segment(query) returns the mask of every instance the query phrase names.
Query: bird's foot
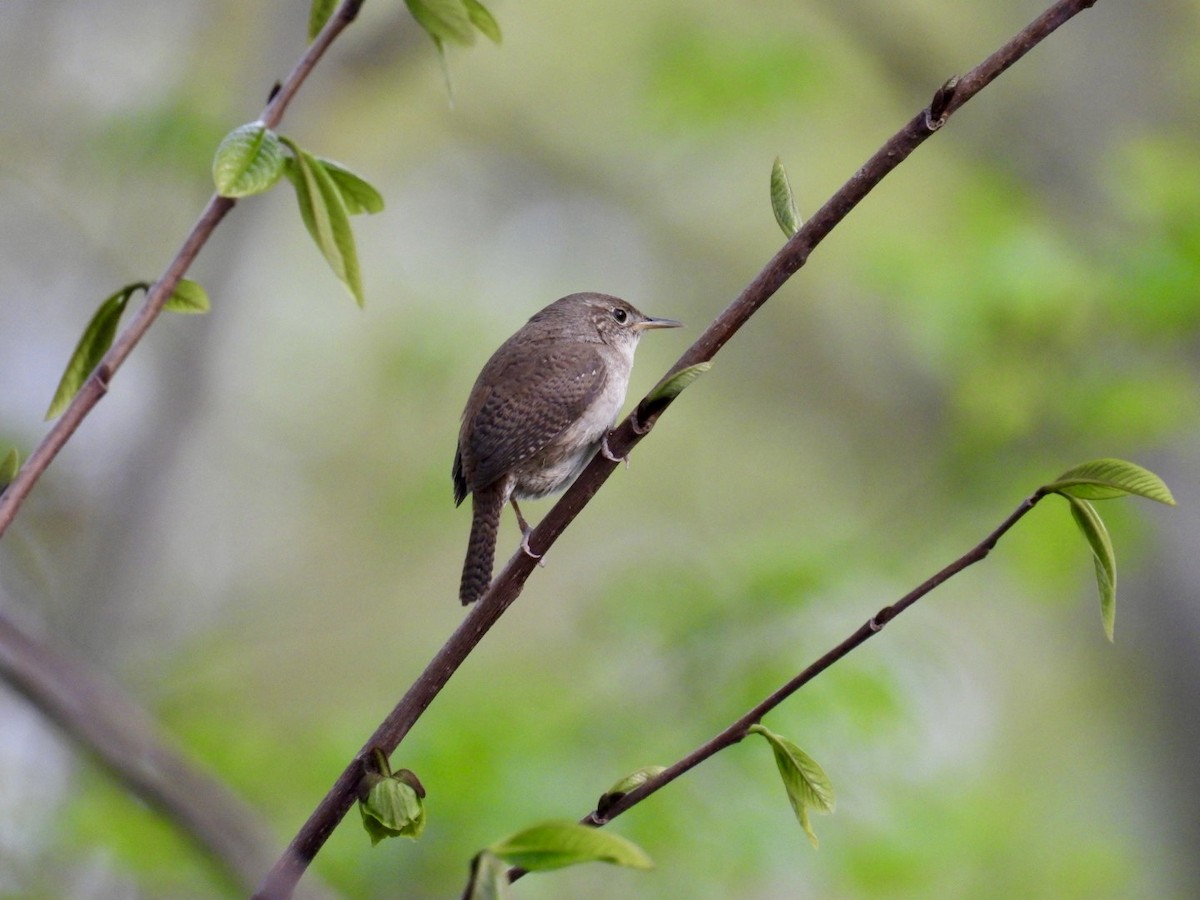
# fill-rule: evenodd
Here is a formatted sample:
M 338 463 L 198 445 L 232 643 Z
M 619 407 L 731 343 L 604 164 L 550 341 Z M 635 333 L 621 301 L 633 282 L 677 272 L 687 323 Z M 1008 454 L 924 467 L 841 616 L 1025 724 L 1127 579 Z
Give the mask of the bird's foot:
M 615 455 L 610 449 L 608 445 L 608 436 L 607 434 L 602 437 L 599 452 L 603 457 L 615 463 L 623 462 L 627 469 L 629 466 L 629 455 L 619 456 Z
M 533 529 L 529 528 L 528 530 L 523 530 L 521 544 L 521 550 L 536 561 L 537 565 L 542 568 L 545 568 L 544 554 L 540 554 L 532 550 L 529 541 L 529 537 Z

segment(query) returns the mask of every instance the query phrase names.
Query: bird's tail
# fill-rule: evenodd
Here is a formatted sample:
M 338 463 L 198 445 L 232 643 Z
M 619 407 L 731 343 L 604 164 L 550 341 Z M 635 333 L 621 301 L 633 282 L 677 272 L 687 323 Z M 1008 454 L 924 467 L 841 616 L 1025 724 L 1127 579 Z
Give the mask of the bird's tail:
M 460 600 L 464 606 L 473 603 L 485 593 L 491 581 L 498 527 L 505 500 L 502 484 L 474 492 L 472 496 L 473 518 L 460 586 Z

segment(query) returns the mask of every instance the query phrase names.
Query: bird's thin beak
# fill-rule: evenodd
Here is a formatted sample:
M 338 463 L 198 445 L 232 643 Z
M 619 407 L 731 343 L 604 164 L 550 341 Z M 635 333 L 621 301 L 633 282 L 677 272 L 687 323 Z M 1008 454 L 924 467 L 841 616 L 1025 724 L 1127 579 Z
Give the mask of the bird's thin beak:
M 633 328 L 638 331 L 654 329 L 682 327 L 684 323 L 674 320 L 647 316 L 644 320 L 636 323 Z

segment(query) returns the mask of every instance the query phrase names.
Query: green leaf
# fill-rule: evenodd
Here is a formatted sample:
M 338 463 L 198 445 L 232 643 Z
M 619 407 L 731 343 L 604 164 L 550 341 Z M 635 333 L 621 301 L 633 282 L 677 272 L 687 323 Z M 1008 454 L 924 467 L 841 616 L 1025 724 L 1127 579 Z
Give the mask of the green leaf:
M 597 803 L 597 812 L 602 816 L 607 815 L 607 809 L 631 791 L 657 776 L 665 771 L 665 767 L 657 765 L 651 765 L 639 769 L 625 776 L 608 789 L 599 799 Z
M 1069 503 L 1073 518 L 1086 539 L 1093 554 L 1098 589 L 1100 598 L 1102 621 L 1105 632 L 1110 642 L 1114 640 L 1116 589 L 1116 570 L 1115 555 L 1109 534 L 1096 510 L 1088 501 L 1069 494 L 1063 494 Z
M 631 868 L 648 869 L 653 867 L 653 863 L 643 850 L 635 844 L 615 834 L 568 821 L 537 824 L 487 848 L 488 852 L 509 863 L 531 871 L 547 870 L 594 861 L 607 862 Z
M 308 25 L 308 42 L 312 42 L 325 25 L 337 6 L 338 0 L 312 0 Z
M 295 189 L 302 219 L 307 229 L 336 276 L 346 285 L 360 307 L 364 302 L 363 291 L 354 240 L 346 204 L 338 187 L 322 162 L 285 138 L 294 155 L 285 168 Z
M 218 192 L 221 196 L 235 198 L 261 193 L 271 188 L 278 180 L 283 172 L 285 157 L 279 137 L 260 122 L 253 122 L 238 127 L 225 136 L 217 148 L 213 163 L 213 178 Z
M 466 46 L 472 45 L 475 40 L 475 28 L 464 0 L 405 0 L 406 5 L 416 21 L 439 45 L 446 42 Z
M 502 900 L 510 895 L 506 864 L 486 850 L 481 852 L 472 860 L 470 880 L 463 900 Z
M 347 211 L 350 215 L 379 213 L 384 209 L 384 201 L 377 189 L 353 172 L 338 163 L 328 159 L 315 157 L 326 170 L 340 192 Z
M 180 279 L 171 295 L 164 304 L 164 310 L 183 314 L 201 314 L 209 312 L 210 308 L 209 299 L 203 287 L 197 282 L 187 279 Z
M 795 744 L 757 723 L 749 731 L 763 736 L 771 746 L 789 800 L 800 824 L 813 846 L 818 847 L 818 841 L 807 813 L 810 808 L 823 813 L 833 812 L 835 805 L 834 792 L 830 781 L 820 766 Z
M 0 463 L 0 494 L 16 477 L 20 468 L 20 454 L 14 446 L 8 453 Z
M 490 11 L 478 0 L 463 0 L 470 20 L 479 31 L 496 44 L 500 44 L 502 39 L 501 29 Z
M 146 282 L 137 282 L 122 288 L 104 300 L 86 327 L 68 362 L 45 417 L 47 421 L 53 419 L 64 411 L 78 391 L 112 345 L 120 319 L 132 294 L 147 287 Z
M 1054 481 L 1043 488 L 1046 493 L 1054 492 L 1087 500 L 1107 499 L 1130 494 L 1141 496 L 1164 504 L 1175 505 L 1175 501 L 1167 485 L 1154 473 L 1133 463 L 1119 459 L 1103 458 L 1082 464 L 1065 472 Z
M 770 186 L 771 205 L 777 222 L 786 236 L 790 239 L 798 231 L 803 223 L 795 203 L 793 193 L 787 175 L 780 158 L 776 157 L 771 171 Z
M 425 805 L 413 787 L 397 777 L 377 777 L 367 794 L 366 798 L 358 802 L 364 825 L 374 845 L 388 837 L 400 836 L 415 839 L 422 833 L 425 823 Z
M 647 395 L 646 402 L 651 403 L 674 399 L 676 397 L 702 374 L 710 370 L 712 366 L 710 360 L 689 366 L 675 373 L 661 382 Z

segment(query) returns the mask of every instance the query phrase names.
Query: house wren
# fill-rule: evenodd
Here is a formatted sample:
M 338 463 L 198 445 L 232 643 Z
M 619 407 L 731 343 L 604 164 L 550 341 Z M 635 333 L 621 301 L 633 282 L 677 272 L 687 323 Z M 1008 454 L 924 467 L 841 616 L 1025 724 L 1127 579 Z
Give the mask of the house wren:
M 625 400 L 635 349 L 643 330 L 681 326 L 680 322 L 647 316 L 622 299 L 598 293 L 576 293 L 559 299 L 537 313 L 496 351 L 481 371 L 464 410 L 452 473 L 456 506 L 472 493 L 473 518 L 460 588 L 460 599 L 465 606 L 480 598 L 490 584 L 499 522 L 504 505 L 511 502 L 523 534 L 522 546 L 529 552 L 528 535 L 531 531 L 515 500 L 541 497 L 565 488 L 595 455 Z

